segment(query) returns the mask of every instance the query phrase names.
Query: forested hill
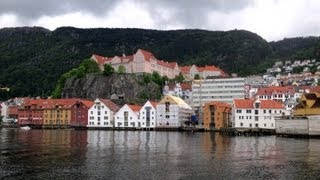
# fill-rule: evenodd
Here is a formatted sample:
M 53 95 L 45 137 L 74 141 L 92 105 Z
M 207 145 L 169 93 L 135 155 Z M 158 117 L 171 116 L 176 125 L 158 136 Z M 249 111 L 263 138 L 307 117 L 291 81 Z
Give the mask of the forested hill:
M 157 58 L 177 62 L 184 65 L 191 64 L 203 65 L 208 64 L 213 64 L 223 69 L 228 73 L 237 73 L 241 75 L 245 75 L 258 73 L 262 71 L 268 66 L 272 64 L 275 57 L 290 57 L 296 52 L 300 50 L 309 49 L 314 47 L 314 43 L 307 43 L 300 46 L 294 46 L 290 43 L 273 42 L 269 43 L 256 34 L 242 30 L 224 31 L 188 30 L 159 31 L 155 30 L 131 29 L 110 29 L 106 28 L 86 29 L 80 29 L 69 27 L 63 27 L 52 31 L 39 27 L 22 27 L 18 28 L 6 28 L 0 29 L 0 86 L 6 86 L 12 88 L 10 93 L 0 93 L 0 98 L 4 96 L 45 96 L 51 94 L 56 82 L 60 75 L 79 65 L 84 59 L 88 58 L 94 53 L 106 56 L 110 56 L 135 53 L 138 48 L 140 48 L 153 52 Z M 314 42 L 319 42 L 318 38 L 315 38 Z

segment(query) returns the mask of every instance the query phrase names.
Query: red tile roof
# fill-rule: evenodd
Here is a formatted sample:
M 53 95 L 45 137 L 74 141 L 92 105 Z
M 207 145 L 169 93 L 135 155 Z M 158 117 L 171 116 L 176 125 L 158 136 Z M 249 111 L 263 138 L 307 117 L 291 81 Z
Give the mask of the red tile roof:
M 168 62 L 161 60 L 157 60 L 157 64 L 171 69 L 174 69 L 177 64 L 176 62 Z
M 235 108 L 242 109 L 253 109 L 254 107 L 254 102 L 257 100 L 251 99 L 234 99 L 234 104 Z M 271 100 L 259 100 L 260 102 L 260 109 L 284 109 L 284 107 L 282 103 L 277 101 Z
M 158 102 L 153 101 L 149 101 L 154 108 L 156 108 L 156 107 L 158 103 Z
M 180 69 L 182 73 L 188 74 L 189 73 L 192 66 L 180 66 Z
M 100 101 L 108 107 L 111 111 L 116 112 L 120 109 L 119 106 L 118 106 L 110 100 L 106 99 L 99 98 Z
M 320 93 L 320 86 L 316 86 L 312 88 L 311 87 L 310 92 L 315 93 L 315 92 Z
M 281 94 L 292 94 L 292 96 L 295 92 L 294 88 L 291 86 L 272 86 L 268 87 L 260 88 L 256 94 L 257 95 L 264 95 Z
M 135 112 L 139 112 L 142 107 L 143 106 L 135 105 L 128 105 L 130 109 L 134 111 Z
M 184 91 L 187 90 L 192 90 L 192 84 L 190 83 L 181 83 L 180 85 L 182 90 Z
M 93 54 L 93 56 L 99 65 L 101 65 L 105 63 L 107 59 L 108 58 L 99 55 Z
M 148 59 L 148 62 L 151 58 L 155 58 L 155 56 L 150 52 L 142 49 L 138 49 L 138 52 L 140 50 L 144 56 L 147 61 Z

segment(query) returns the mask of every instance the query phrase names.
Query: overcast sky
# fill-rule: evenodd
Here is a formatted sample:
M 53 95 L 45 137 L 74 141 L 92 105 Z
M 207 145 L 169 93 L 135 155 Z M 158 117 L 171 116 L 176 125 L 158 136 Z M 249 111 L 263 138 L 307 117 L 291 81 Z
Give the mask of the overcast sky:
M 129 27 L 134 28 L 159 29 L 164 30 L 194 28 L 212 30 L 221 30 L 244 29 L 257 33 L 265 39 L 269 41 L 282 39 L 286 37 L 309 36 L 320 36 L 320 0 L 0 0 L 0 28 L 6 27 L 27 26 L 41 26 L 53 30 L 58 27 L 65 26 L 72 26 L 82 28 L 109 27 L 116 28 L 116 27 L 123 28 Z

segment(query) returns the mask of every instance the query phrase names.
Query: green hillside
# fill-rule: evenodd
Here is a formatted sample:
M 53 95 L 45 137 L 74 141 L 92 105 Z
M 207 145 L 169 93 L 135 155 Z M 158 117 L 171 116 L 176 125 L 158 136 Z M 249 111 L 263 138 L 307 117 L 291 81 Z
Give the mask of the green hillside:
M 223 69 L 228 73 L 237 73 L 241 75 L 255 74 L 264 71 L 266 67 L 270 66 L 276 58 L 291 57 L 294 53 L 304 49 L 314 48 L 313 45 L 293 47 L 288 47 L 289 50 L 279 50 L 279 47 L 287 47 L 286 43 L 276 42 L 269 43 L 256 34 L 242 30 L 225 31 L 187 30 L 159 31 L 155 30 L 131 29 L 109 29 L 105 28 L 89 29 L 80 29 L 69 27 L 63 27 L 52 31 L 39 27 L 21 27 L 19 28 L 6 28 L 0 29 L 0 86 L 6 86 L 11 88 L 10 93 L 0 92 L 0 99 L 15 96 L 43 96 L 50 95 L 60 75 L 79 65 L 83 60 L 88 58 L 94 53 L 106 56 L 110 56 L 135 53 L 138 48 L 141 48 L 153 52 L 158 59 L 162 59 L 170 61 L 176 61 L 180 64 L 215 65 Z M 320 41 L 316 37 L 315 42 Z M 317 53 L 315 50 L 310 53 Z

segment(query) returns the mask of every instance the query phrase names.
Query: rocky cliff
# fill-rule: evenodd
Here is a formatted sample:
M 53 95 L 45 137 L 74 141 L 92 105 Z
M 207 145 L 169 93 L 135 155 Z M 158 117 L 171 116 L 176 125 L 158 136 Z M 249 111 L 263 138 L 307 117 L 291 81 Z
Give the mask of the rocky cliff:
M 114 74 L 110 76 L 88 74 L 81 78 L 71 78 L 67 80 L 63 89 L 62 90 L 62 98 L 71 98 L 73 97 L 89 99 L 93 100 L 97 98 L 103 98 L 110 99 L 114 101 L 118 104 L 131 103 L 143 103 L 147 99 L 159 99 L 161 95 L 161 87 L 157 84 L 153 82 L 147 83 L 143 82 L 143 76 L 140 76 L 132 74 Z

